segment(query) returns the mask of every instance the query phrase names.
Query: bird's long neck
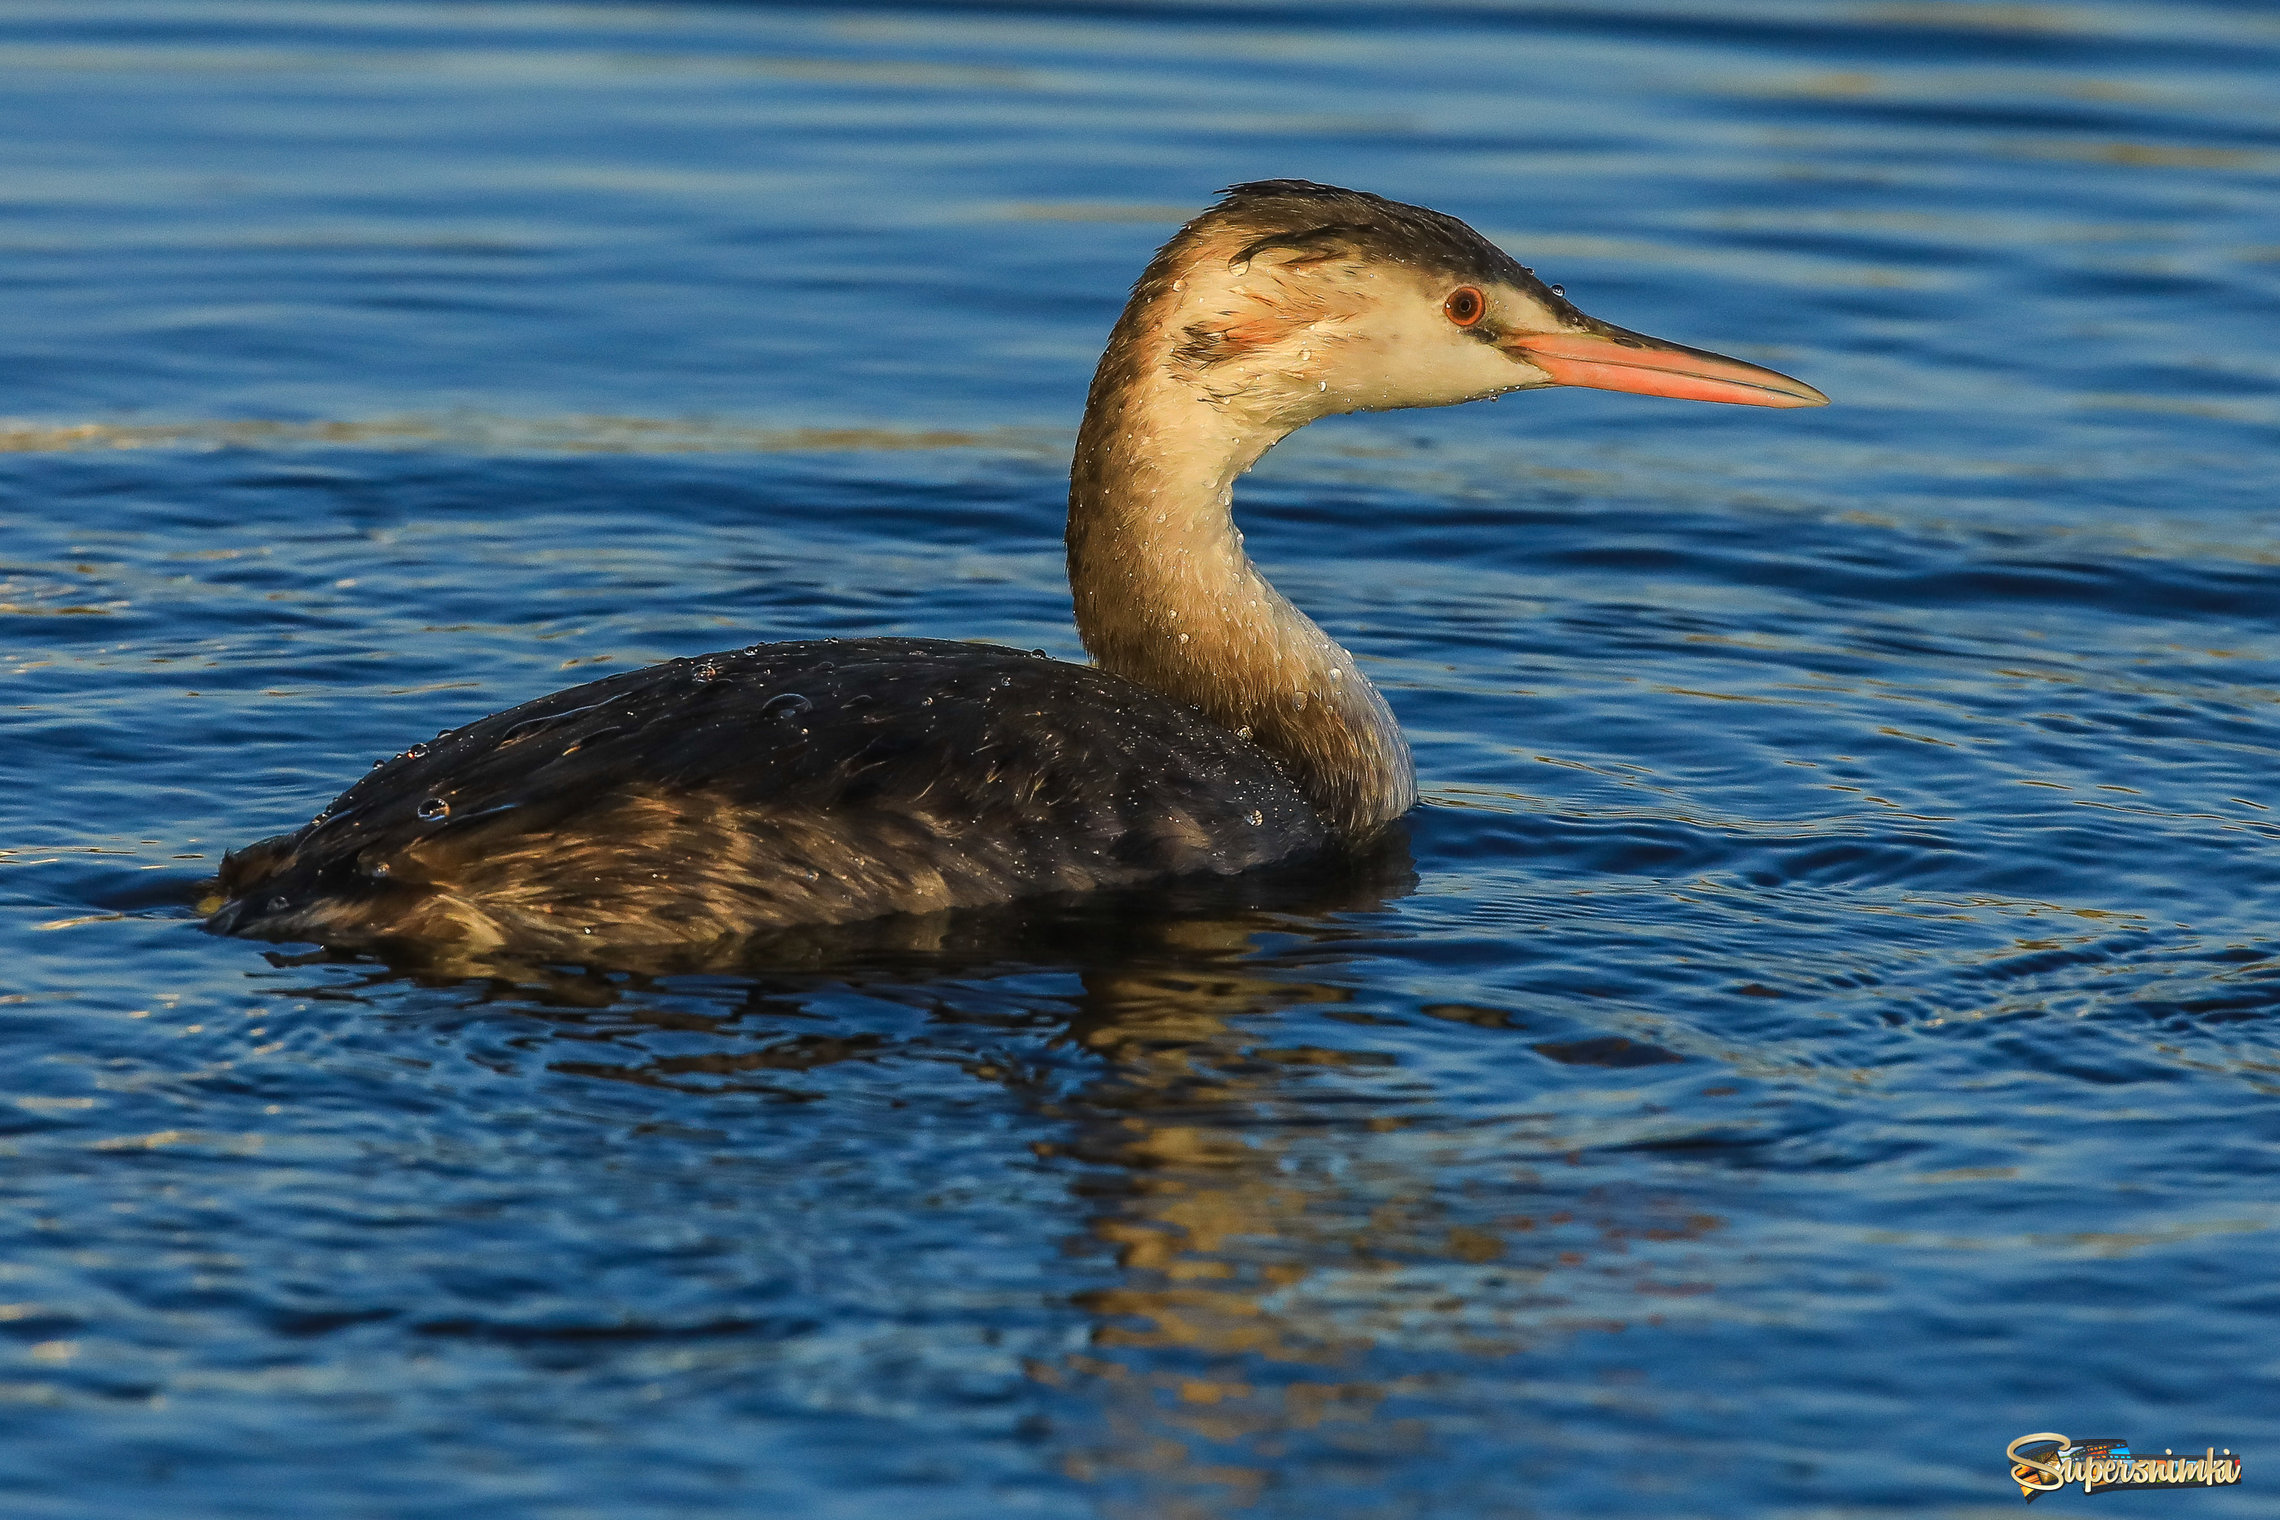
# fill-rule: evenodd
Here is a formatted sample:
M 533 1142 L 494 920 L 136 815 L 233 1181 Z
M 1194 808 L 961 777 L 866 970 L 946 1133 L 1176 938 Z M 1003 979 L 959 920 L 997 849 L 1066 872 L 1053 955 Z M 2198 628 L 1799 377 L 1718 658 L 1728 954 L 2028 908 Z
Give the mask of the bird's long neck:
M 1252 416 L 1184 381 L 1139 332 L 1139 310 L 1128 312 L 1096 378 L 1073 462 L 1067 545 L 1076 621 L 1084 643 L 1101 667 L 1196 707 L 1228 729 L 1245 733 L 1277 759 L 1335 830 L 1346 837 L 1363 837 L 1409 809 L 1417 797 L 1409 750 L 1386 704 L 1347 652 L 1269 585 L 1245 553 L 1231 515 L 1232 482 L 1290 429 L 1290 423 Z

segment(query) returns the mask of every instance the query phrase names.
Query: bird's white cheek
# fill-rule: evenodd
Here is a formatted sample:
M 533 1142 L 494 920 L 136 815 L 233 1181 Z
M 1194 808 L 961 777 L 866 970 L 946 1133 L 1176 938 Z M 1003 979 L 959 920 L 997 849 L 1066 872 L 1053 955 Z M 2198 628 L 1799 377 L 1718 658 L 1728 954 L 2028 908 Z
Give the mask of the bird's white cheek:
M 1525 360 L 1506 357 L 1499 353 L 1499 361 L 1507 376 L 1501 383 L 1500 389 L 1533 388 L 1554 384 L 1553 378 L 1544 370 Z
M 1437 377 L 1440 394 L 1432 398 L 1434 402 L 1456 402 L 1547 383 L 1548 377 L 1531 364 L 1517 363 L 1491 345 L 1469 340 L 1461 350 L 1447 353 Z

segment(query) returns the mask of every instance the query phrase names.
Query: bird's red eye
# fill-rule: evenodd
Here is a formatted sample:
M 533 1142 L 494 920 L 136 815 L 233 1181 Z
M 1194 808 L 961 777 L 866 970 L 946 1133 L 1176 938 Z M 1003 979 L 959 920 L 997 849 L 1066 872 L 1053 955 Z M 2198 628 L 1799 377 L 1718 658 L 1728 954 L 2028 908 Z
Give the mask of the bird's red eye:
M 1451 322 L 1460 327 L 1470 327 L 1479 322 L 1485 311 L 1485 298 L 1476 287 L 1465 286 L 1457 289 L 1448 296 L 1444 304 L 1444 310 Z

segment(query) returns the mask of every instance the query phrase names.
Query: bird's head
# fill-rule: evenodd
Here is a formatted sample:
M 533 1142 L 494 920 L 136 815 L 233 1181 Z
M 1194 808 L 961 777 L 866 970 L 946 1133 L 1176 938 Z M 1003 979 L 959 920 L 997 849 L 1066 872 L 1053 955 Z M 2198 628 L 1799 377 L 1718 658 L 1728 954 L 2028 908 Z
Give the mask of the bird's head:
M 1781 407 L 1822 406 L 1828 399 L 1809 385 L 1756 365 L 1627 331 L 1582 313 L 1559 292 L 1461 221 L 1427 209 L 1304 181 L 1268 181 L 1236 186 L 1166 245 L 1135 290 L 1127 355 L 1232 415 L 1277 432 L 1335 413 L 1446 405 L 1526 389 L 1568 385 L 1698 400 Z

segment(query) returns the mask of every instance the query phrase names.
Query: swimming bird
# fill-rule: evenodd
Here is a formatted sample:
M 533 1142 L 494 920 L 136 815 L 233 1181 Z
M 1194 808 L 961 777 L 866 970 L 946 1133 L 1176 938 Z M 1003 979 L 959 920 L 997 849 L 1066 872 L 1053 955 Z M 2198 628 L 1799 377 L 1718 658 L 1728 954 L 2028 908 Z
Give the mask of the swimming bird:
M 1232 517 L 1232 484 L 1281 438 L 1324 415 L 1452 404 L 1560 384 L 1775 408 L 1826 404 L 1821 392 L 1772 370 L 1627 331 L 1589 316 L 1467 224 L 1436 211 L 1304 180 L 1236 185 L 1165 244 L 1137 281 L 1093 379 L 1071 469 L 1066 546 L 1076 625 L 1092 666 L 986 644 L 906 637 L 773 643 L 673 660 L 541 697 L 414 745 L 376 768 L 299 829 L 226 856 L 212 930 L 351 948 L 422 946 L 566 959 L 631 948 L 702 948 L 788 925 L 837 924 L 1249 868 L 1367 843 L 1416 802 L 1411 754 L 1386 702 L 1348 652 L 1274 589 L 1250 559 Z

